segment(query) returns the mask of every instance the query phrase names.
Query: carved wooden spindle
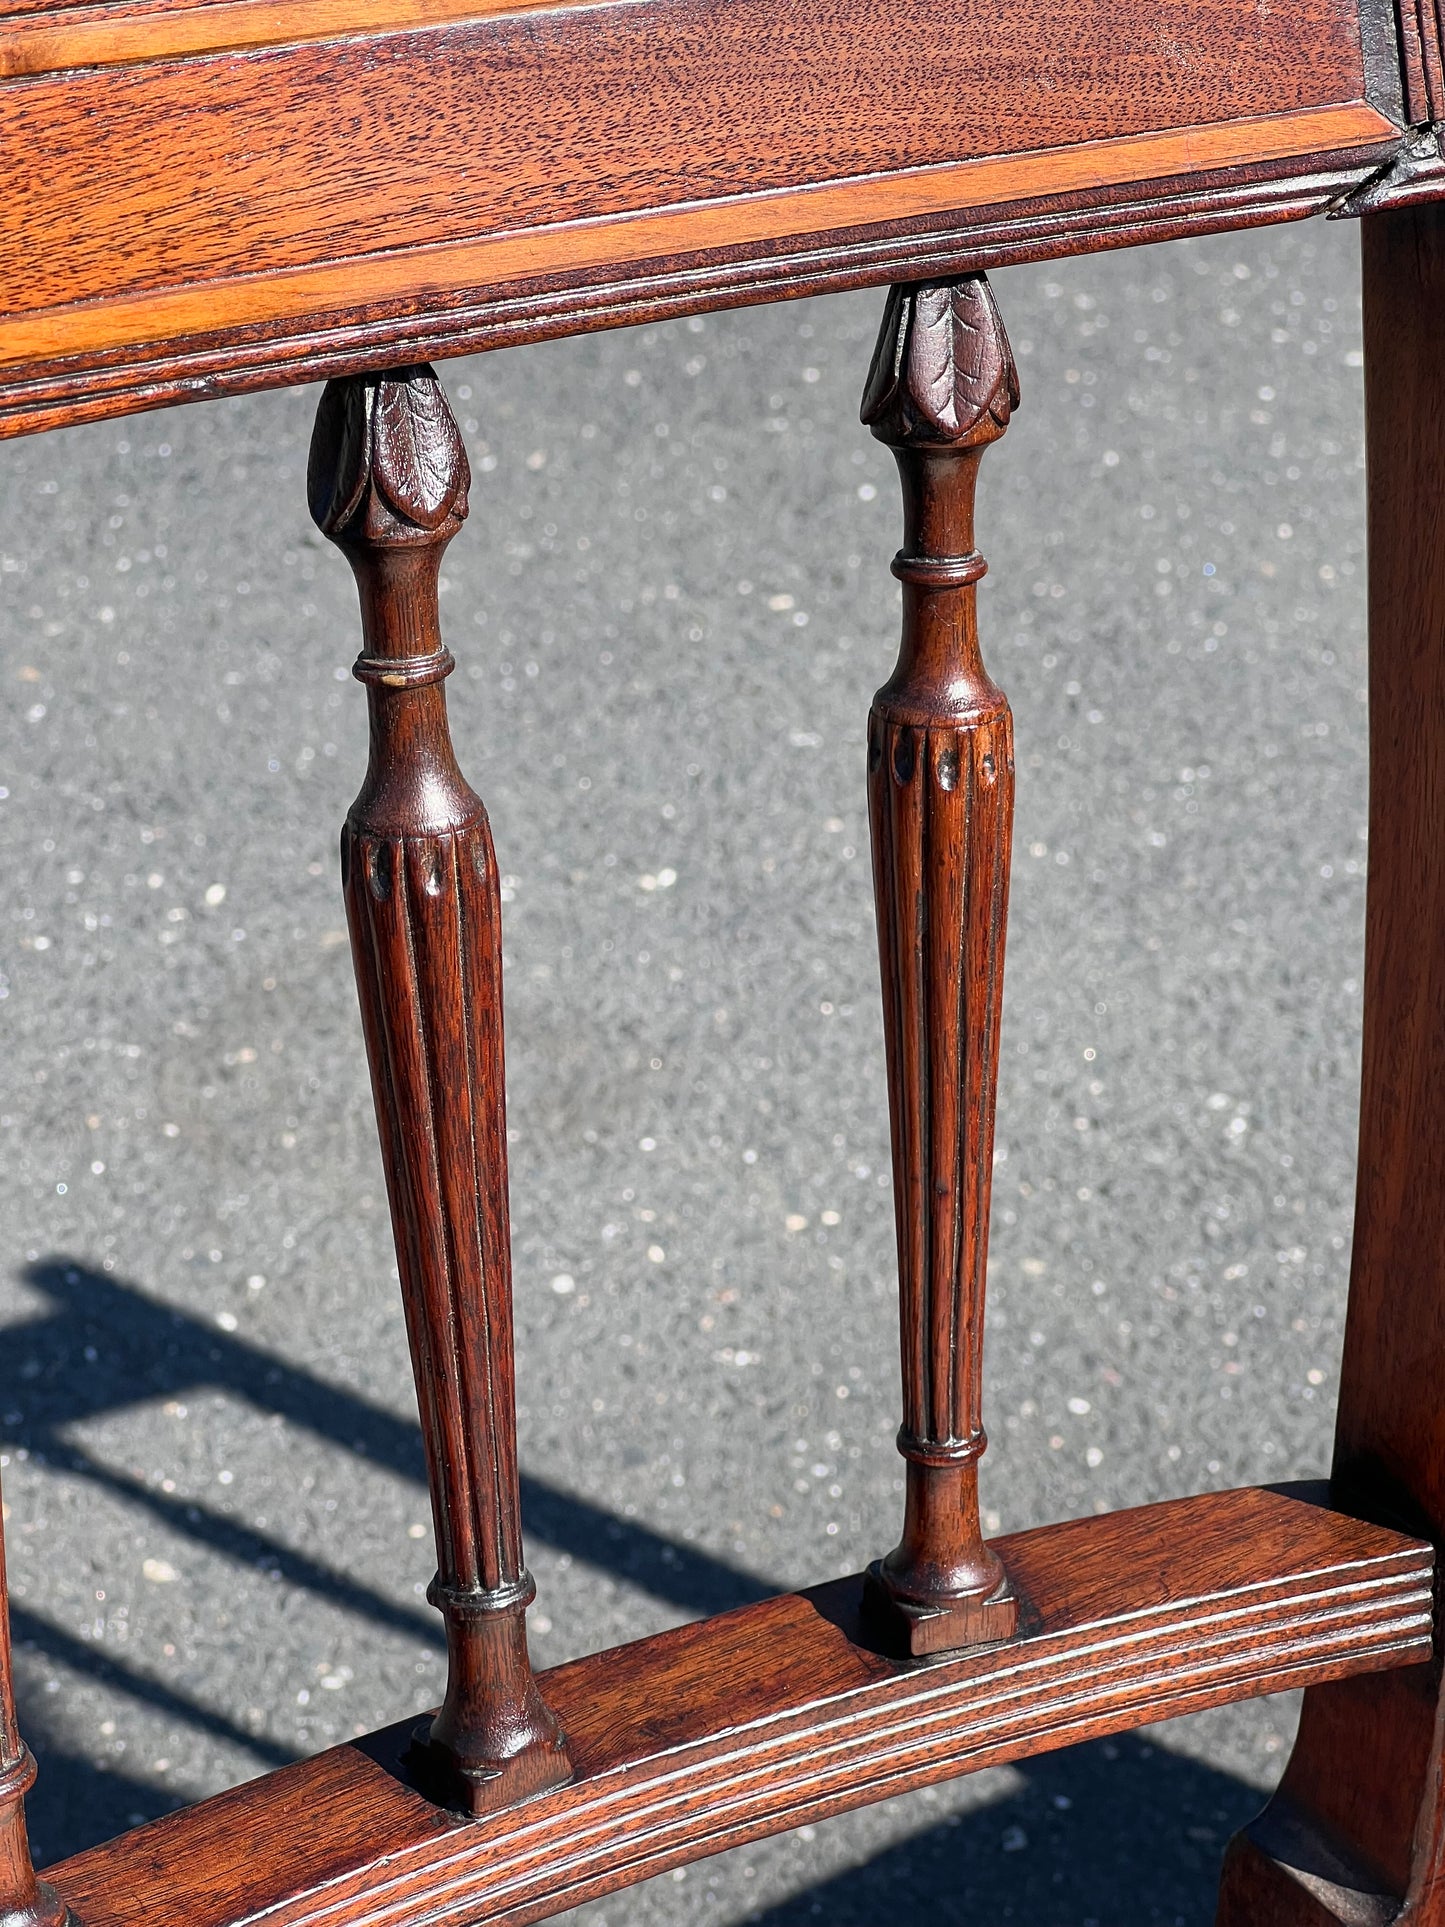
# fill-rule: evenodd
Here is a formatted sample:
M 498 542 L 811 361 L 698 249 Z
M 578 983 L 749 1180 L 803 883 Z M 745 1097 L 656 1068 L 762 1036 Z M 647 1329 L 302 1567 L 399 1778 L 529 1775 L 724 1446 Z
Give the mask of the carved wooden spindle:
M 23 1800 L 36 1778 L 36 1761 L 19 1734 L 14 1704 L 7 1579 L 5 1574 L 3 1533 L 0 1529 L 0 1927 L 64 1927 L 72 1918 L 65 1904 L 50 1886 L 37 1880 L 29 1848 Z
M 562 1732 L 540 1697 L 528 1661 L 524 1616 L 535 1589 L 523 1564 L 516 1455 L 498 877 L 486 812 L 455 764 L 442 683 L 454 664 L 439 635 L 438 574 L 442 553 L 467 513 L 468 462 L 458 429 L 433 370 L 424 365 L 328 383 L 313 432 L 308 482 L 314 520 L 343 550 L 359 583 L 364 647 L 353 671 L 368 688 L 371 741 L 368 773 L 342 832 L 343 881 L 427 1456 L 439 1569 L 428 1596 L 445 1618 L 450 1672 L 442 1710 L 418 1735 L 409 1758 L 419 1784 L 442 1803 L 473 1814 L 492 1810 L 571 1777 Z
M 1015 365 L 988 283 L 982 274 L 952 282 L 895 287 L 890 294 L 863 403 L 862 420 L 896 455 L 904 493 L 904 546 L 892 565 L 903 586 L 902 645 L 893 675 L 875 697 L 869 731 L 869 798 L 884 1007 L 900 1281 L 904 1414 L 898 1445 L 908 1468 L 905 1525 L 900 1545 L 868 1572 L 868 1606 L 873 1623 L 895 1649 L 916 1657 L 1010 1637 L 1019 1611 L 998 1558 L 981 1538 L 976 1476 L 986 1441 L 981 1422 L 981 1369 L 985 1276 L 1013 791 L 1012 723 L 1007 701 L 982 668 L 976 625 L 976 584 L 987 568 L 973 544 L 974 496 L 980 455 L 1003 434 L 1019 396 Z

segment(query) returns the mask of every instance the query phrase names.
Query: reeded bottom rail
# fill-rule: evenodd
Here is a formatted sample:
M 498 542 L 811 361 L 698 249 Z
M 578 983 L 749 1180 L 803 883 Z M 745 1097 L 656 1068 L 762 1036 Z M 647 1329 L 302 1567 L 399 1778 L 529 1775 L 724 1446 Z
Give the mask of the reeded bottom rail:
M 1240 1489 L 1045 1527 L 996 1541 L 1021 1599 L 1020 1636 L 1006 1644 L 924 1664 L 889 1661 L 858 1642 L 861 1575 L 761 1603 L 562 1666 L 543 1676 L 543 1691 L 567 1730 L 576 1780 L 480 1822 L 453 1819 L 407 1788 L 393 1770 L 413 1719 L 145 1826 L 53 1868 L 47 1876 L 88 1927 L 302 1927 L 468 1927 L 475 1922 L 519 1924 L 748 1840 L 937 1780 L 1219 1703 L 1429 1659 L 1433 1549 L 1418 1540 L 1331 1511 L 1325 1486 Z

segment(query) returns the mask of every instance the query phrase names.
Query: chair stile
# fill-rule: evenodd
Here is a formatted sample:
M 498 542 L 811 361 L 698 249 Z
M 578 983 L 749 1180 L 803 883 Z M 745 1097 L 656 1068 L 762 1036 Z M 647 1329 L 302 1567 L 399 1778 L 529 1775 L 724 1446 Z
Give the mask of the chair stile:
M 1288 1685 L 1308 1688 L 1299 1740 L 1279 1792 L 1226 1857 L 1219 1927 L 1413 1927 L 1445 1922 L 1445 1776 L 1434 1551 L 1445 1537 L 1445 38 L 1431 8 L 1164 5 L 1212 91 L 1202 106 L 1166 61 L 1147 90 L 1121 53 L 1113 105 L 1100 116 L 1088 76 L 1119 45 L 1156 57 L 1143 0 L 1066 0 L 1055 25 L 1069 80 L 1049 112 L 1022 85 L 1022 133 L 1003 149 L 957 155 L 942 110 L 884 166 L 890 122 L 853 102 L 856 179 L 823 181 L 806 131 L 785 111 L 804 0 L 781 7 L 775 66 L 753 73 L 776 182 L 722 200 L 682 188 L 688 157 L 606 117 L 558 156 L 522 240 L 502 222 L 527 164 L 410 208 L 408 181 L 358 152 L 345 193 L 414 222 L 405 246 L 341 256 L 335 210 L 254 182 L 251 279 L 222 274 L 205 205 L 174 236 L 177 279 L 102 254 L 111 203 L 54 189 L 67 246 L 35 265 L 31 183 L 0 227 L 0 435 L 198 394 L 326 376 L 306 478 L 316 526 L 342 551 L 357 580 L 370 752 L 341 836 L 341 875 L 425 1448 L 449 1674 L 442 1706 L 87 1852 L 38 1880 L 24 1833 L 24 1793 L 35 1776 L 16 1719 L 0 1593 L 0 1919 L 16 1927 L 515 1927 L 722 1848 L 964 1771 Z M 868 718 L 867 772 L 896 1213 L 906 1494 L 900 1543 L 861 1573 L 533 1675 L 515 1421 L 500 886 L 486 810 L 456 764 L 447 720 L 439 568 L 468 511 L 470 469 L 442 384 L 425 356 L 841 285 L 888 285 L 861 420 L 900 471 L 902 643 Z M 983 1450 L 982 1351 L 1014 781 L 1013 719 L 983 664 L 974 496 L 984 453 L 1007 431 L 1020 388 L 986 266 L 1331 210 L 1363 223 L 1371 625 L 1371 836 L 1359 1193 L 1335 1467 L 1314 1487 L 1251 1487 L 984 1540 L 977 1483 Z M 297 39 L 268 39 L 257 0 L 97 10 L 0 1 L 0 142 L 25 117 L 62 162 L 87 114 L 158 125 L 185 62 L 217 61 L 233 112 L 269 126 L 332 31 L 316 0 L 290 0 Z M 455 4 L 408 41 L 387 0 L 365 31 L 395 38 L 381 93 L 451 49 L 482 92 L 521 85 L 511 50 L 518 31 L 619 74 L 623 0 L 546 9 L 527 31 L 524 2 Z M 996 49 L 957 39 L 957 22 L 862 27 L 844 3 L 838 55 L 966 75 L 996 144 L 1008 135 L 991 61 L 1033 44 L 1023 0 L 1000 6 Z M 634 161 L 653 201 L 566 215 L 565 169 Z M 745 86 L 751 0 L 696 53 L 712 85 Z M 450 94 L 429 102 L 437 142 L 463 157 L 476 133 Z M 678 0 L 637 0 L 658 34 L 677 33 Z

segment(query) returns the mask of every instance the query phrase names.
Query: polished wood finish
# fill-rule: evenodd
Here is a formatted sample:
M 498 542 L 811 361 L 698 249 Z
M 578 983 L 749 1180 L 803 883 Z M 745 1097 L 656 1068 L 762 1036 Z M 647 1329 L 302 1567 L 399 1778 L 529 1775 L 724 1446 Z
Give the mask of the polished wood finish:
M 535 1590 L 523 1563 L 516 1455 L 503 1045 L 500 893 L 487 813 L 456 767 L 442 684 L 454 665 L 439 629 L 438 574 L 442 554 L 466 515 L 469 469 L 460 433 L 433 370 L 423 365 L 328 384 L 318 410 L 308 480 L 313 519 L 347 556 L 359 585 L 364 643 L 354 671 L 369 691 L 370 767 L 342 834 L 343 883 L 426 1449 L 439 1565 L 429 1596 L 445 1618 L 449 1665 L 446 1701 L 410 1751 L 418 1782 L 445 1804 L 476 1814 L 564 1781 L 572 1772 L 560 1727 L 539 1696 L 528 1659 L 524 1616 Z
M 391 58 L 377 74 L 377 50 L 307 46 L 256 55 L 209 76 L 215 110 L 252 129 L 270 88 L 279 100 L 264 112 L 282 149 L 299 146 L 313 191 L 238 151 L 214 153 L 209 126 L 191 127 L 183 109 L 197 79 L 186 62 L 0 87 L 0 144 L 44 138 L 50 173 L 8 204 L 0 234 L 0 285 L 6 291 L 2 357 L 108 346 L 118 331 L 131 340 L 188 287 L 208 290 L 222 320 L 253 320 L 282 301 L 302 316 L 335 303 L 338 285 L 358 299 L 386 267 L 369 256 L 497 239 L 455 259 L 504 280 L 724 244 L 1096 184 L 1185 173 L 1190 161 L 1242 164 L 1380 143 L 1393 131 L 1368 104 L 1303 98 L 1260 115 L 1182 107 L 1199 125 L 1160 125 L 1143 99 L 1113 127 L 1082 112 L 1027 129 L 998 112 L 941 148 L 922 116 L 942 112 L 951 77 L 941 66 L 915 111 L 903 121 L 845 91 L 822 153 L 794 131 L 765 168 L 723 157 L 724 116 L 743 112 L 742 86 L 758 87 L 782 126 L 793 95 L 769 101 L 769 68 L 751 69 L 737 33 L 777 33 L 777 13 L 757 0 L 736 0 L 721 18 L 741 15 L 727 43 L 716 30 L 697 45 L 714 49 L 682 100 L 658 90 L 650 105 L 660 118 L 699 108 L 710 87 L 721 97 L 686 141 L 637 130 L 589 127 L 568 113 L 559 128 L 532 109 L 517 154 L 473 152 L 482 121 L 523 111 L 503 84 L 520 48 L 512 21 L 417 34 L 414 59 Z M 548 14 L 556 93 L 539 107 L 560 117 L 574 85 L 568 63 L 584 60 L 597 86 L 618 94 L 623 63 L 639 54 L 639 35 L 665 0 L 627 0 L 628 28 L 606 36 L 607 7 Z M 344 193 L 314 192 L 340 158 L 323 145 L 333 118 L 313 115 L 311 101 L 328 84 L 350 96 L 379 145 L 403 97 L 430 142 L 347 179 Z M 137 173 L 153 150 L 194 173 L 216 201 L 199 222 L 170 200 L 149 209 Z M 150 217 L 122 251 L 101 220 L 95 122 L 112 115 L 117 218 Z M 249 277 L 291 275 L 259 302 L 233 283 L 241 244 Z M 37 259 L 28 250 L 43 220 L 64 245 Z M 868 33 L 874 13 L 859 0 L 857 19 L 839 21 L 855 42 Z M 335 264 L 355 260 L 348 282 L 337 282 Z M 962 55 L 963 40 L 927 51 Z M 793 74 L 794 85 L 819 84 L 821 76 Z M 410 285 L 416 263 L 397 261 Z
M 1373 216 L 1362 225 L 1366 366 L 1371 762 L 1364 1047 L 1356 1224 L 1333 1475 L 1338 1500 L 1366 1516 L 1400 1522 L 1439 1543 L 1445 1538 L 1445 1302 L 1441 1273 L 1441 1201 L 1445 1194 L 1445 845 L 1440 834 L 1445 791 L 1445 370 L 1439 350 L 1445 303 L 1445 209 L 1435 206 Z M 1407 1669 L 1368 1686 L 1320 1688 L 1307 1697 L 1296 1746 L 1279 1793 L 1259 1823 L 1233 1844 L 1224 1882 L 1220 1927 L 1243 1927 L 1265 1918 L 1284 1927 L 1381 1920 L 1433 1923 L 1445 1917 L 1445 1815 L 1439 1666 Z
M 1362 182 L 1399 147 L 1397 62 L 1382 58 L 1382 1 L 1274 0 L 1063 0 L 1044 22 L 1031 0 L 929 0 L 892 15 L 883 35 L 871 0 L 605 0 L 595 5 L 442 7 L 418 25 L 412 0 L 359 0 L 352 28 L 339 26 L 336 0 L 229 0 L 193 7 L 137 4 L 25 7 L 0 15 L 0 152 L 14 157 L 0 209 L 0 434 L 252 385 L 707 306 L 930 271 L 975 264 L 972 229 L 994 229 L 1001 259 L 1060 249 L 1081 196 L 1097 209 L 1139 205 L 1136 236 L 1315 210 Z
M 544 5 L 551 11 L 570 6 L 596 5 L 598 0 L 126 0 L 121 7 L 107 0 L 0 0 L 0 79 L 67 72 L 72 69 L 135 64 L 244 49 L 331 41 L 342 35 L 377 35 L 522 14 Z M 1217 12 L 1176 6 L 1172 23 L 1184 23 L 1195 41 L 1214 47 L 1226 38 L 1242 17 L 1234 0 Z M 1412 50 L 1437 30 L 1429 18 L 1434 0 L 1405 0 Z M 1110 16 L 1095 2 L 1078 10 L 1081 43 Z M 1145 44 L 1146 58 L 1153 55 L 1135 26 L 1131 42 L 1116 50 L 1126 61 Z M 1297 17 L 1310 28 L 1329 16 L 1317 5 Z M 1348 29 L 1341 35 L 1338 15 L 1328 19 L 1332 37 L 1348 47 Z M 816 17 L 825 28 L 831 17 L 820 10 Z M 1198 73 L 1184 82 L 1198 86 L 1204 77 Z M 981 9 L 972 16 L 975 26 L 984 19 Z
M 1414 125 L 1445 121 L 1445 24 L 1437 0 L 1398 0 L 1398 17 L 1404 76 L 1404 94 L 1408 120 Z
M 49 1871 L 86 1927 L 236 1927 L 265 1919 L 266 1927 L 470 1927 L 478 1920 L 514 1927 L 750 1839 L 975 1769 L 1236 1698 L 1422 1659 L 1429 1653 L 1431 1548 L 1329 1510 L 1318 1487 L 1213 1494 L 1008 1536 L 999 1548 L 1031 1606 L 1018 1642 L 918 1666 L 876 1655 L 860 1637 L 861 1576 L 767 1601 L 548 1671 L 541 1684 L 568 1729 L 577 1779 L 514 1810 L 461 1825 L 427 1804 L 396 1777 L 405 1727 L 332 1751 L 140 1829 Z M 1250 1580 L 1240 1584 L 1240 1548 L 1249 1548 Z
M 997 1556 L 981 1539 L 977 1463 L 987 1445 L 981 1415 L 983 1319 L 1014 782 L 1012 721 L 1007 702 L 982 665 L 977 624 L 977 584 L 987 567 L 974 545 L 974 502 L 980 458 L 1004 432 L 1020 396 L 1014 358 L 987 279 L 977 276 L 898 287 L 889 296 L 864 397 L 861 420 L 895 453 L 903 490 L 905 540 L 891 567 L 902 584 L 902 643 L 893 674 L 874 699 L 869 725 L 868 786 L 888 1077 L 900 1290 L 904 1415 L 898 1443 L 908 1468 L 903 1539 L 870 1573 L 873 1617 L 914 1657 L 1011 1637 L 1019 1608 Z
M 101 330 L 111 347 L 93 347 L 98 315 L 79 309 L 0 321 L 0 438 L 162 406 L 323 377 L 411 357 L 448 356 L 729 307 L 886 283 L 896 278 L 1045 259 L 1324 214 L 1367 185 L 1398 151 L 1395 136 L 1293 156 L 1295 129 L 1233 124 L 1139 141 L 1101 155 L 1087 149 L 1012 165 L 986 160 L 865 188 L 858 206 L 850 192 L 809 191 L 803 217 L 854 223 L 798 233 L 799 210 L 787 192 L 748 203 L 753 239 L 736 243 L 730 208 L 642 216 L 613 226 L 552 231 L 561 260 L 543 273 L 528 239 L 517 237 L 420 249 L 287 275 L 285 301 L 306 311 L 277 318 L 265 282 L 244 280 L 110 303 Z M 941 213 L 898 211 L 958 199 L 960 181 L 977 198 Z M 1344 130 L 1310 120 L 1310 134 L 1360 132 L 1351 112 Z
M 121 10 L 110 0 L 89 4 L 54 4 L 54 0 L 11 0 L 11 6 L 0 4 L 0 79 L 66 72 L 71 69 L 123 65 L 331 39 L 340 34 L 392 32 L 501 15 L 518 15 L 536 7 L 587 4 L 589 0 L 198 0 L 132 0 Z
M 956 1774 L 1249 1695 L 1308 1686 L 1300 1737 L 1281 1791 L 1229 1852 L 1220 1927 L 1372 1927 L 1445 1922 L 1445 1767 L 1432 1584 L 1445 1522 L 1445 1322 L 1437 1250 L 1445 1168 L 1445 859 L 1438 824 L 1445 782 L 1445 421 L 1437 319 L 1445 308 L 1445 3 L 1433 0 L 1021 0 L 928 0 L 890 13 L 850 0 L 0 0 L 0 435 L 327 374 L 311 457 L 312 513 L 349 559 L 360 589 L 372 759 L 343 835 L 344 885 L 427 1455 L 450 1670 L 442 1709 L 175 1814 L 33 1878 L 21 1802 L 32 1766 L 15 1730 L 0 1594 L 0 1927 L 62 1927 L 64 1895 L 85 1927 L 452 1927 L 529 1922 L 729 1846 Z M 484 808 L 458 772 L 446 721 L 437 567 L 466 513 L 467 457 L 425 357 L 740 303 L 887 281 L 892 291 L 863 417 L 897 455 L 904 488 L 903 649 L 871 718 L 869 774 L 898 1227 L 907 1494 L 900 1546 L 863 1574 L 531 1675 L 517 1490 L 498 880 Z M 1358 1227 L 1333 1486 L 1215 1494 L 983 1542 L 977 1501 L 983 1309 L 1013 775 L 1010 713 L 978 654 L 973 504 L 978 461 L 1018 403 L 1012 357 L 982 270 L 993 265 L 1324 212 L 1365 217 L 1372 561 L 1372 872 Z
M 5 1570 L 3 1530 L 0 1526 L 0 1922 L 5 1927 L 72 1927 L 66 1906 L 49 1883 L 37 1882 L 28 1841 L 23 1799 L 36 1778 L 36 1761 L 20 1735 L 14 1701 L 7 1576 Z

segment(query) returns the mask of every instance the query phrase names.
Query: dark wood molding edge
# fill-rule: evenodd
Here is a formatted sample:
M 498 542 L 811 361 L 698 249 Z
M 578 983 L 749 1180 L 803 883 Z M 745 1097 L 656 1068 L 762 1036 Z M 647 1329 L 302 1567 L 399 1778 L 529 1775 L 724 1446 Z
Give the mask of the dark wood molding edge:
M 1413 125 L 1423 125 L 1445 120 L 1445 37 L 1434 0 L 1395 0 L 1392 9 L 1396 15 L 1398 58 L 1402 74 L 1403 118 Z M 1362 21 L 1370 8 L 1378 4 L 1379 0 L 1363 0 Z
M 1437 200 L 1445 193 L 1445 160 L 1441 147 L 1441 127 L 1422 127 L 1409 130 L 1393 158 L 1372 176 L 1329 209 L 1328 219 L 1356 218 L 1386 210 Z
M 646 262 L 592 281 L 580 273 L 494 290 L 461 288 L 443 304 L 391 303 L 345 313 L 0 370 L 0 438 L 216 397 L 730 307 L 972 271 L 1306 217 L 1325 212 L 1379 173 L 1398 152 L 1394 141 L 1289 160 L 999 205 L 812 236 L 803 244 L 785 242 Z
M 1409 122 L 1409 89 L 1400 18 L 1396 11 L 1396 0 L 1359 0 L 1361 47 L 1367 100 L 1381 112 L 1403 127 Z M 1400 7 L 1408 9 L 1415 4 L 1415 0 L 1399 0 Z
M 577 1778 L 517 1808 L 463 1824 L 406 1787 L 398 1766 L 411 1721 L 153 1822 L 47 1872 L 85 1927 L 151 1927 L 158 1918 L 198 1927 L 405 1927 L 422 1918 L 433 1927 L 518 1926 L 724 1848 L 958 1774 L 1221 1702 L 1392 1667 L 1417 1671 L 1430 1654 L 1432 1548 L 1329 1509 L 1323 1488 L 1247 1488 L 1045 1527 L 997 1542 L 1022 1602 L 1021 1636 L 1009 1645 L 918 1664 L 881 1657 L 860 1639 L 861 1576 L 782 1596 L 558 1668 L 543 1676 L 542 1689 L 568 1730 Z

